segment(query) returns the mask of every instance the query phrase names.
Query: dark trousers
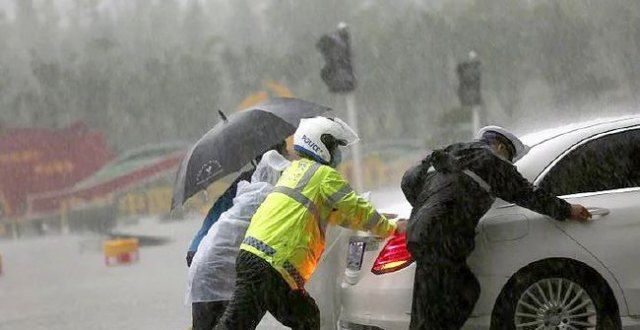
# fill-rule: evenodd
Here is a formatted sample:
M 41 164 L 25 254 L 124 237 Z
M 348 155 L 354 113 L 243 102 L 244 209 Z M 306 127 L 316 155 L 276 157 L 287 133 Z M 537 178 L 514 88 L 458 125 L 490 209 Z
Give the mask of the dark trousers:
M 314 300 L 303 290 L 293 290 L 276 270 L 264 260 L 254 254 L 241 250 L 236 261 L 236 267 L 237 277 L 234 295 L 216 328 L 233 330 L 242 329 L 254 329 L 268 310 L 280 323 L 293 329 L 320 329 L 320 319 L 319 310 Z
M 465 263 L 441 263 L 425 262 L 418 259 L 414 283 L 410 329 L 456 330 L 461 328 L 469 317 L 480 295 L 480 286 L 478 280 Z
M 198 302 L 192 303 L 192 330 L 212 330 L 215 326 L 224 312 L 229 301 L 216 301 L 214 302 Z

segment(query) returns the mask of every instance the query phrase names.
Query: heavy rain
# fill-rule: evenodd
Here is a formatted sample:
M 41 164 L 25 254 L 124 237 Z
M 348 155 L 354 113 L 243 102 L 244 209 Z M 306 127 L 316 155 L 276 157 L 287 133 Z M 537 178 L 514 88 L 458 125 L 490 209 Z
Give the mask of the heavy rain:
M 351 1 L 233 0 L 0 0 L 0 329 L 341 329 L 640 329 L 640 257 L 634 244 L 640 239 L 640 1 L 630 0 L 449 0 Z

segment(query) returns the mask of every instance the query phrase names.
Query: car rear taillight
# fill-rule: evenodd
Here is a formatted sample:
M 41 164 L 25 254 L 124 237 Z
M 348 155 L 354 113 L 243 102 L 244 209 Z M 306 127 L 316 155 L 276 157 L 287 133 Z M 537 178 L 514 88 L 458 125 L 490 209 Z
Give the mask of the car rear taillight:
M 396 232 L 386 244 L 375 261 L 371 271 L 375 274 L 379 275 L 397 271 L 410 265 L 414 260 L 410 253 L 406 247 L 406 233 L 398 234 Z

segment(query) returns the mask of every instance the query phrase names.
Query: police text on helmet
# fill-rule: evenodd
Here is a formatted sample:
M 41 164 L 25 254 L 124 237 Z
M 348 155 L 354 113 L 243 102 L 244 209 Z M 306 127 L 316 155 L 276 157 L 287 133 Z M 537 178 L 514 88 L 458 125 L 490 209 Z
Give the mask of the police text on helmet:
M 314 152 L 318 153 L 321 152 L 320 149 L 320 147 L 305 135 L 303 135 L 302 139 L 308 147 L 309 146 Z

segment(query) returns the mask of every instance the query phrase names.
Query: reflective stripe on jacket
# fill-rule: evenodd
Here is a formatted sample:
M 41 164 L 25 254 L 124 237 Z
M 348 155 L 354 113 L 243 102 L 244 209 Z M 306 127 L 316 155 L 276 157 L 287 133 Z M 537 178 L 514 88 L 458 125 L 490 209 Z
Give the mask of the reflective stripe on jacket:
M 325 229 L 329 223 L 349 228 L 368 231 L 380 236 L 387 237 L 395 231 L 396 225 L 378 213 L 370 203 L 356 194 L 345 180 L 335 169 L 308 159 L 302 159 L 293 162 L 291 166 L 284 171 L 274 190 L 259 207 L 252 219 L 241 248 L 259 256 L 268 262 L 279 272 L 292 288 L 302 288 L 314 272 L 325 245 Z

